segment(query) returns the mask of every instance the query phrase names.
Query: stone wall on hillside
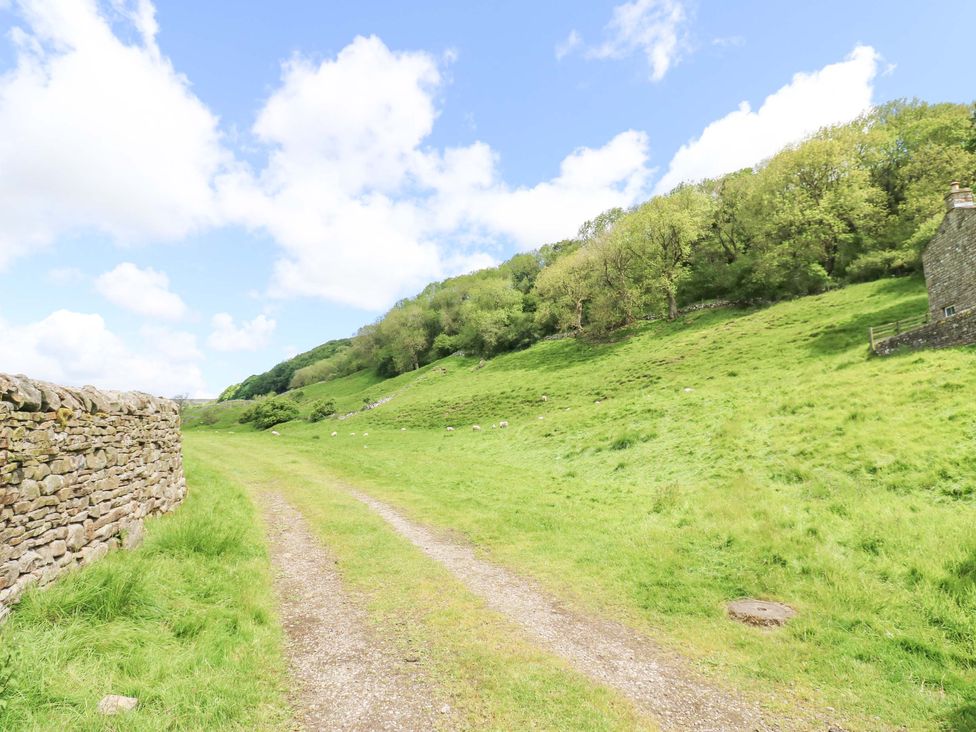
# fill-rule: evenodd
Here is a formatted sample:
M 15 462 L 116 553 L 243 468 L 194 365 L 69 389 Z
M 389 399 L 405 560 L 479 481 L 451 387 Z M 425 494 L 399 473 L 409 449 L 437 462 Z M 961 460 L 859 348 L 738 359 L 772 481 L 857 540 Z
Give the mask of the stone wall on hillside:
M 932 322 L 916 329 L 899 334 L 877 342 L 874 349 L 878 355 L 889 355 L 899 350 L 912 350 L 924 348 L 941 348 L 976 343 L 976 307 L 964 312 Z
M 0 374 L 0 619 L 30 585 L 45 585 L 63 572 L 98 559 L 116 545 L 134 546 L 141 539 L 143 518 L 175 509 L 187 493 L 182 467 L 180 421 L 176 403 L 137 392 L 102 392 L 91 387 L 65 388 L 23 377 Z

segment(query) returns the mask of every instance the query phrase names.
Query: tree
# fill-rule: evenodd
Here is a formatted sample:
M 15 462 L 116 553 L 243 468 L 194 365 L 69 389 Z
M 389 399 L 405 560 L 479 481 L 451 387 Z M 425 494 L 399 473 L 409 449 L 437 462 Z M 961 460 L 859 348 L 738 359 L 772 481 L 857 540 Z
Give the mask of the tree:
M 174 396 L 172 399 L 176 404 L 181 420 L 183 419 L 186 409 L 189 404 L 189 397 L 188 393 L 181 393 Z
M 633 254 L 636 265 L 642 269 L 641 280 L 650 284 L 666 304 L 668 318 L 673 320 L 678 314 L 677 294 L 679 286 L 687 275 L 693 247 L 703 239 L 710 226 L 714 203 L 709 196 L 690 186 L 681 186 L 666 196 L 656 197 L 619 221 L 617 225 L 622 245 Z
M 379 329 L 397 373 L 401 373 L 419 368 L 421 354 L 426 351 L 431 340 L 426 325 L 423 309 L 417 303 L 403 303 L 391 310 L 381 323 Z
M 578 334 L 582 332 L 584 324 L 584 310 L 586 305 L 592 298 L 595 288 L 591 256 L 587 249 L 581 249 L 559 259 L 542 271 L 536 282 L 536 290 L 541 301 L 536 320 L 542 327 L 553 326 L 559 330 L 565 330 L 571 328 Z

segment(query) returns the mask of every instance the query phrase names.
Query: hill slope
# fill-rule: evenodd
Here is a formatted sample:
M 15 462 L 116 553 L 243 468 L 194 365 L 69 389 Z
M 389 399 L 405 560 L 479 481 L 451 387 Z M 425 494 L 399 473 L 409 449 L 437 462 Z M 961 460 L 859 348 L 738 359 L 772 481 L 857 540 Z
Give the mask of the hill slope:
M 279 425 L 281 450 L 354 479 L 424 522 L 459 531 L 497 559 L 587 606 L 671 639 L 710 669 L 747 687 L 774 688 L 842 711 L 862 729 L 976 729 L 976 543 L 971 532 L 976 513 L 976 414 L 976 348 L 965 348 L 878 358 L 868 356 L 866 327 L 925 311 L 926 291 L 918 279 L 892 279 L 856 286 L 755 311 L 704 311 L 671 323 L 644 323 L 616 342 L 594 345 L 571 339 L 551 341 L 485 363 L 454 356 L 385 382 L 364 374 L 304 388 L 300 403 L 331 396 L 342 413 L 388 397 L 382 405 L 342 420 Z M 770 635 L 726 620 L 724 603 L 742 595 L 779 599 L 800 612 L 788 628 Z M 276 438 L 234 424 L 229 408 L 212 437 L 187 435 L 190 450 L 212 438 L 248 442 Z

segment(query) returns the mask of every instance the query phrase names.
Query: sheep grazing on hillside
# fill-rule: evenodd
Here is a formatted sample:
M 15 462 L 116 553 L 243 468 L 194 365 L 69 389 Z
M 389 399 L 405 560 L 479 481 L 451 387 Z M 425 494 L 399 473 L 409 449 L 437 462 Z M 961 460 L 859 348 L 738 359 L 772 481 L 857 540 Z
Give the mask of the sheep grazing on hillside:
M 499 424 L 499 428 L 507 428 L 509 425 L 508 421 L 500 421 Z
M 449 425 L 446 429 L 446 431 L 454 431 L 454 427 L 450 426 Z
M 275 436 L 280 436 L 280 434 L 278 431 L 273 430 L 272 429 L 271 434 Z
M 362 436 L 364 437 L 368 437 L 368 432 L 364 432 Z
M 337 431 L 333 431 L 331 434 L 332 437 L 337 437 L 338 434 Z
M 406 429 L 405 427 L 401 427 L 400 431 L 405 433 Z
M 548 401 L 548 396 L 544 394 L 541 398 L 541 401 L 546 402 Z
M 481 431 L 481 426 L 476 424 L 472 426 L 472 430 L 475 431 Z

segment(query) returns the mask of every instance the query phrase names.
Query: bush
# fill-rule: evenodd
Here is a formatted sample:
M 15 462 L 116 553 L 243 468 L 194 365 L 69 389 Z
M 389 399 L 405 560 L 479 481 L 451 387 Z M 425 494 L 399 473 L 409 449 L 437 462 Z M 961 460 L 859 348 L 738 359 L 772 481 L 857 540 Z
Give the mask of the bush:
M 217 424 L 219 420 L 219 415 L 218 410 L 212 407 L 204 409 L 201 411 L 198 419 L 200 424 L 210 426 Z
M 277 399 L 266 399 L 246 410 L 239 418 L 240 423 L 253 422 L 258 429 L 267 429 L 277 424 L 289 421 L 299 417 L 299 409 L 293 402 Z
M 334 400 L 328 399 L 322 399 L 315 402 L 311 405 L 311 410 L 308 416 L 308 422 L 317 422 L 336 413 L 336 406 Z

